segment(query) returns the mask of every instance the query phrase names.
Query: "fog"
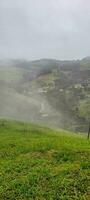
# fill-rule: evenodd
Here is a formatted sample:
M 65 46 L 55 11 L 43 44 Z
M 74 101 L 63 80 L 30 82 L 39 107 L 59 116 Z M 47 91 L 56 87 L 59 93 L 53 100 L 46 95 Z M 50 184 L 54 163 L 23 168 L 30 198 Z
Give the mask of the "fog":
M 28 73 L 29 75 L 31 74 L 29 71 L 18 68 L 5 65 L 3 66 L 5 67 L 0 67 L 0 118 L 11 119 L 19 120 L 21 121 L 32 122 L 46 125 L 54 127 L 56 126 L 60 126 L 62 117 L 60 112 L 57 111 L 47 100 L 46 96 L 42 91 L 41 85 L 38 83 L 33 84 L 33 80 L 31 81 L 25 80 L 25 77 L 23 81 L 23 75 Z
M 7 118 L 16 119 L 59 127 L 70 128 L 74 130 L 81 130 L 83 125 L 83 118 L 78 111 L 80 104 L 82 110 L 82 97 L 84 106 L 85 107 L 89 98 L 89 86 L 90 78 L 89 80 L 90 59 L 89 55 L 90 49 L 90 1 L 80 0 L 39 0 L 0 0 L 0 118 Z M 66 62 L 60 60 L 74 60 L 70 62 L 66 61 Z M 77 126 L 82 122 L 81 127 Z M 87 86 L 84 85 L 87 81 Z M 66 70 L 68 67 L 71 69 Z M 33 60 L 35 62 L 29 62 Z M 62 62 L 63 62 L 63 66 L 61 66 Z M 87 87 L 87 92 L 85 88 L 85 87 Z M 85 56 L 86 58 L 82 60 Z

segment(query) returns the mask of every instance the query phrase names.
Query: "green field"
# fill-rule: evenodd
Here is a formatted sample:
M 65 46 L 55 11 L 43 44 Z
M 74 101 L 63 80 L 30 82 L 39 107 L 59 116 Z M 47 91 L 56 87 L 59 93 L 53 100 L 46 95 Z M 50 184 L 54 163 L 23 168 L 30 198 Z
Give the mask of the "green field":
M 6 199 L 14 200 L 90 200 L 90 141 L 87 140 L 86 136 L 78 134 L 78 135 L 61 130 L 52 130 L 48 128 L 40 127 L 36 125 L 17 122 L 0 120 L 0 200 L 8 200 Z

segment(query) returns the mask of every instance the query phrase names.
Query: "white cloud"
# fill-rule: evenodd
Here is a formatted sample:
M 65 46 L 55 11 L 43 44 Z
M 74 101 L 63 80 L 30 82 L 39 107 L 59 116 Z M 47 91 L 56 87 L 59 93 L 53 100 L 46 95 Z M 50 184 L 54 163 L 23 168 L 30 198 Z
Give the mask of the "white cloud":
M 90 6 L 90 1 L 80 0 L 74 0 L 76 1 L 68 0 L 11 0 L 0 0 L 0 57 L 23 57 L 31 59 L 36 59 L 42 57 L 55 57 L 59 59 L 66 59 L 82 57 L 88 55 L 90 50 L 90 41 L 89 37 L 90 33 L 90 14 L 89 10 Z

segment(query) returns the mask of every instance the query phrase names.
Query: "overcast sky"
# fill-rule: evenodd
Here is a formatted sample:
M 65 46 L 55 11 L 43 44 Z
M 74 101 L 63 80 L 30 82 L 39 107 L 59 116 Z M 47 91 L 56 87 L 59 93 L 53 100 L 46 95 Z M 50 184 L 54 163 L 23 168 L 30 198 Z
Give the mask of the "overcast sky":
M 32 60 L 33 59 L 46 58 L 69 59 L 76 59 L 84 57 L 90 55 L 90 0 L 0 0 L 0 58 L 24 58 Z

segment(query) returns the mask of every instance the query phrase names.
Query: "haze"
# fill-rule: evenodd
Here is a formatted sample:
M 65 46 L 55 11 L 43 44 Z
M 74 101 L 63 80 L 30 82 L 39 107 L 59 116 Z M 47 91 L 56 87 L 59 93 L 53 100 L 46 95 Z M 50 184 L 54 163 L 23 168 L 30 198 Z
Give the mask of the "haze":
M 43 58 L 70 59 L 76 59 L 84 57 L 89 55 L 90 49 L 90 0 L 74 0 L 76 1 L 68 0 L 10 0 L 0 0 L 0 59 L 11 58 L 24 58 L 29 60 Z

